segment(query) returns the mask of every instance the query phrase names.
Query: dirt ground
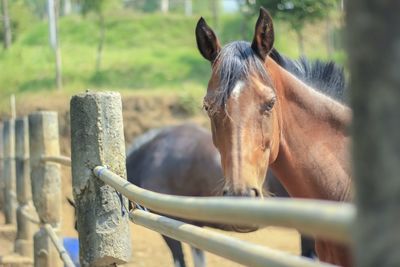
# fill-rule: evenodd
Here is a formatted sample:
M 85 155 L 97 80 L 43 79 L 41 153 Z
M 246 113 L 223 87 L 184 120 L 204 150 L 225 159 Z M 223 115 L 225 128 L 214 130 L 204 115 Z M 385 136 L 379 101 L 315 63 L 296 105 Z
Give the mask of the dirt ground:
M 189 121 L 208 127 L 208 119 L 200 113 L 196 116 L 192 116 L 186 113 L 182 110 L 174 97 L 145 97 L 141 98 L 125 96 L 123 99 L 125 136 L 127 145 L 136 136 L 149 129 L 163 126 L 177 124 Z M 156 233 L 139 226 L 131 224 L 132 248 L 132 262 L 124 266 L 144 266 L 148 267 L 173 266 L 172 258 L 168 249 L 160 235 Z M 298 231 L 274 227 L 268 227 L 253 233 L 244 234 L 232 233 L 225 233 L 225 234 L 239 238 L 243 240 L 296 254 L 299 254 L 300 241 Z M 56 110 L 59 112 L 59 118 L 61 142 L 61 150 L 64 155 L 70 155 L 69 140 L 69 114 L 68 109 L 69 103 L 69 99 L 61 98 L 44 103 L 40 101 L 31 101 L 29 103 L 24 103 L 24 109 L 18 109 L 18 114 L 23 115 L 33 111 L 45 109 Z M 73 228 L 74 222 L 74 216 L 72 207 L 67 202 L 65 197 L 72 197 L 71 178 L 70 168 L 62 167 L 63 201 L 63 207 L 61 235 L 65 237 L 76 237 L 77 234 Z M 206 253 L 207 266 L 239 266 L 239 265 L 214 255 Z M 3 236 L 0 236 L 0 255 L 4 255 L 12 252 L 13 247 L 12 242 Z M 193 266 L 189 246 L 185 244 L 184 249 L 187 264 L 189 267 Z M 3 218 L 0 214 L 0 225 L 3 225 Z

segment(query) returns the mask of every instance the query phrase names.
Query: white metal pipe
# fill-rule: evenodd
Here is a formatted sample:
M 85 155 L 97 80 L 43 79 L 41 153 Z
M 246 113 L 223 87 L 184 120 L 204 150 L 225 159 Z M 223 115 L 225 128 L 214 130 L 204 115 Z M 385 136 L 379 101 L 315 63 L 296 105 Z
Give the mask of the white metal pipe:
M 209 230 L 155 214 L 137 209 L 135 209 L 130 214 L 131 221 L 138 224 L 172 238 L 189 244 L 200 249 L 204 250 L 247 266 L 291 267 L 314 267 L 335 266 L 330 264 L 315 261 L 310 259 L 271 249 L 263 246 L 257 245 L 234 238 Z
M 132 201 L 144 206 L 147 208 L 160 213 L 181 218 L 215 223 L 219 223 L 239 225 L 256 225 L 261 226 L 270 225 L 274 225 L 294 228 L 305 234 L 318 236 L 318 237 L 346 243 L 350 242 L 351 238 L 351 229 L 355 216 L 355 207 L 351 204 L 317 200 L 294 199 L 284 198 L 285 199 L 272 198 L 265 200 L 260 199 L 219 197 L 192 197 L 174 196 L 152 192 L 141 188 L 132 184 L 113 173 L 105 167 L 97 166 L 94 170 L 94 174 L 103 181 L 113 187 Z
M 60 256 L 66 267 L 75 267 L 75 265 L 71 259 L 69 255 L 62 244 L 60 240 L 56 234 L 54 230 L 50 224 L 46 224 L 43 226 L 48 235 L 52 242 L 55 246 Z
M 70 157 L 59 155 L 61 156 L 42 156 L 41 158 L 42 162 L 51 162 L 58 163 L 62 165 L 69 166 L 71 166 L 71 159 Z

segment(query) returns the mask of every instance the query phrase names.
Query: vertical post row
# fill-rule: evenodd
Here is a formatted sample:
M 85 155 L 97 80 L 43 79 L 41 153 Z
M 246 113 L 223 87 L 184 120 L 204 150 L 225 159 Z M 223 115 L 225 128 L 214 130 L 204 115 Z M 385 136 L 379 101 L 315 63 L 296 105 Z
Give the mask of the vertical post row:
M 31 181 L 32 193 L 33 201 L 41 222 L 51 224 L 53 228 L 58 228 L 60 224 L 61 212 L 61 185 L 60 164 L 49 162 L 42 162 L 42 156 L 59 156 L 59 139 L 57 113 L 55 112 L 44 111 L 29 114 L 29 134 Z M 43 227 L 34 235 L 34 263 L 35 267 L 49 267 L 62 266 L 57 252 Z
M 16 187 L 18 204 L 17 215 L 17 232 L 15 246 L 15 251 L 21 255 L 33 258 L 33 240 L 34 226 L 23 214 L 33 214 L 33 208 L 30 204 L 32 199 L 31 194 L 30 168 L 29 161 L 29 142 L 28 117 L 22 117 L 15 121 L 15 134 L 16 178 Z
M 16 224 L 16 188 L 15 165 L 15 124 L 13 119 L 9 120 L 5 121 L 3 128 L 3 140 L 4 152 L 3 150 L 4 158 L 4 175 L 5 189 L 4 193 L 5 203 L 5 220 L 6 224 Z
M 93 175 L 94 166 L 106 165 L 114 172 L 120 176 L 126 178 L 125 158 L 125 146 L 123 130 L 122 109 L 121 99 L 119 93 L 87 93 L 72 97 L 70 110 L 71 118 L 72 169 L 74 197 L 76 202 L 77 224 L 79 233 L 80 253 L 80 259 L 82 266 L 113 266 L 127 262 L 130 258 L 131 246 L 128 215 L 127 211 L 128 203 L 126 198 L 118 195 L 115 189 L 105 184 Z

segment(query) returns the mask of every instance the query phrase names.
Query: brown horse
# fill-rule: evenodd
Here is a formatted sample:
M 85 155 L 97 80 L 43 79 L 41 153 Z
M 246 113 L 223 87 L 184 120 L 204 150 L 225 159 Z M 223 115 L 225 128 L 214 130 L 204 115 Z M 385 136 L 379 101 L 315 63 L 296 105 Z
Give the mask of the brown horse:
M 261 8 L 252 43 L 241 41 L 231 43 L 222 48 L 215 34 L 201 17 L 196 28 L 197 44 L 201 54 L 212 63 L 212 74 L 208 84 L 207 94 L 204 98 L 204 107 L 207 111 L 211 121 L 213 141 L 220 153 L 225 182 L 223 194 L 230 196 L 243 196 L 262 197 L 262 186 L 269 166 L 288 191 L 291 196 L 296 197 L 344 201 L 351 201 L 351 169 L 348 152 L 350 138 L 348 128 L 351 121 L 351 109 L 307 85 L 286 70 L 270 57 L 270 53 L 273 49 L 274 35 L 272 19 L 266 10 Z M 348 247 L 321 239 L 316 239 L 316 250 L 320 260 L 346 266 L 351 266 L 351 259 Z

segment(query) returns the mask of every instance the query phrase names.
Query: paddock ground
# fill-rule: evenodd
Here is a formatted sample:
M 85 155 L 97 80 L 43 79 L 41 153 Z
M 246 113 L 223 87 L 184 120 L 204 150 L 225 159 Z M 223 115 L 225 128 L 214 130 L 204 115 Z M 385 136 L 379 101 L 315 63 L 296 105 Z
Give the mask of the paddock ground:
M 132 260 L 129 264 L 123 265 L 131 267 L 136 266 L 150 267 L 173 266 L 172 258 L 168 249 L 160 235 L 152 231 L 137 225 L 131 224 L 131 230 L 133 255 Z M 299 246 L 300 242 L 298 233 L 294 230 L 275 227 L 268 227 L 253 233 L 244 234 L 223 232 L 225 234 L 239 238 L 243 240 L 296 254 L 299 254 Z M 78 236 L 73 227 L 73 210 L 70 206 L 67 201 L 63 201 L 62 215 L 63 223 L 61 229 L 62 236 Z M 211 254 L 207 252 L 206 256 L 207 266 L 216 267 L 240 266 L 240 265 Z M 12 241 L 5 236 L 0 236 L 0 255 L 5 255 L 12 252 L 13 246 Z M 71 191 L 70 186 L 66 186 L 71 182 L 68 176 L 69 170 L 64 169 L 63 182 L 64 196 L 71 196 Z M 184 248 L 187 265 L 189 267 L 193 267 L 189 245 L 184 244 Z M 2 213 L 0 213 L 0 225 L 4 224 L 4 218 Z

